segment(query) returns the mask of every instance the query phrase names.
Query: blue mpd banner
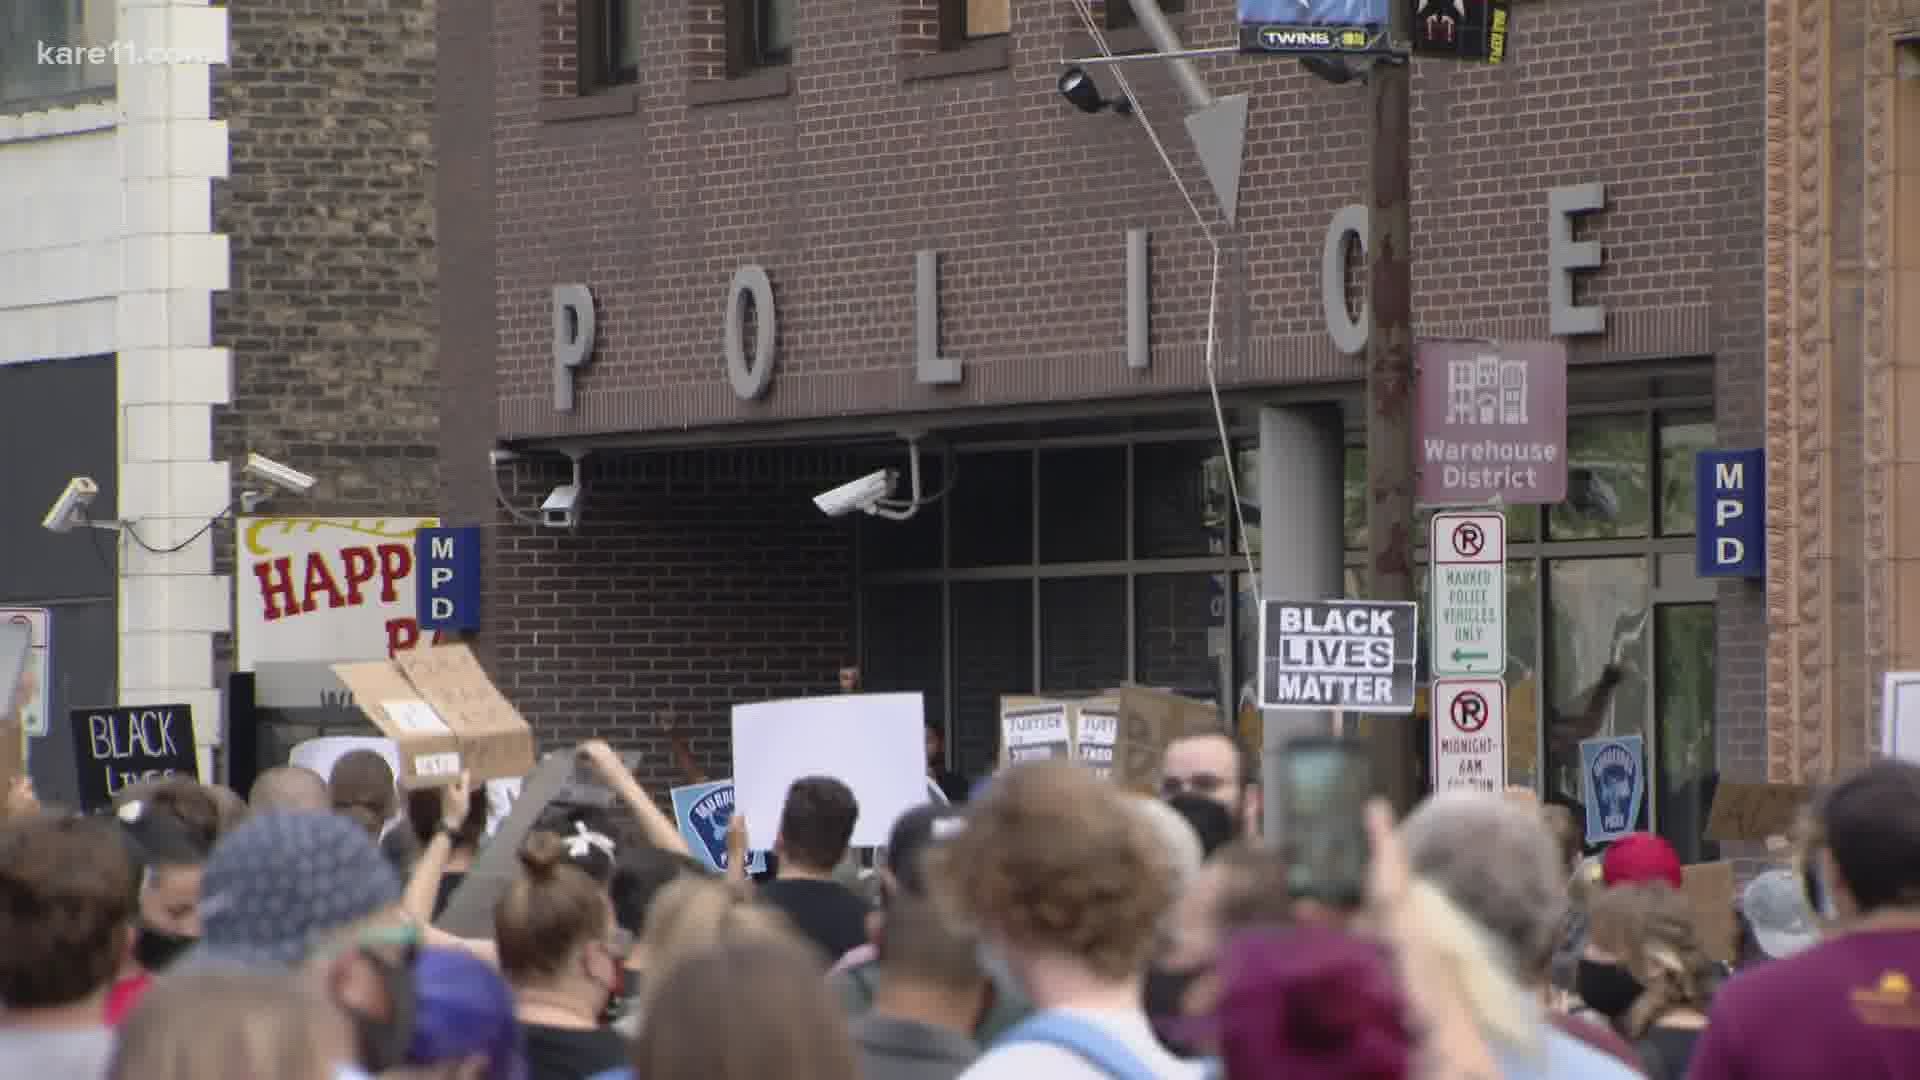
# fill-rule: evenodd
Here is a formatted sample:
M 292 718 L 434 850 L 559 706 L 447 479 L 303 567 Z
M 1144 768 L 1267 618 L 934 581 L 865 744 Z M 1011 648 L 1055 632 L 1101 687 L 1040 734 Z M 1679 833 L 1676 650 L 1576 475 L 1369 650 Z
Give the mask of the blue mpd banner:
M 1646 776 L 1643 736 L 1602 736 L 1579 743 L 1587 844 L 1609 843 L 1633 831 L 1645 798 Z
M 670 793 L 677 825 L 691 853 L 715 871 L 725 871 L 727 862 L 726 832 L 735 808 L 735 790 L 731 780 L 721 780 L 673 788 Z M 765 853 L 755 852 L 749 855 L 747 873 L 751 875 L 765 872 Z
M 478 631 L 481 627 L 481 572 L 484 536 L 480 527 L 422 528 L 415 535 L 417 618 L 422 631 Z
M 1695 457 L 1696 573 L 1702 577 L 1764 578 L 1765 574 L 1765 518 L 1766 496 L 1765 454 L 1763 449 L 1700 451 Z

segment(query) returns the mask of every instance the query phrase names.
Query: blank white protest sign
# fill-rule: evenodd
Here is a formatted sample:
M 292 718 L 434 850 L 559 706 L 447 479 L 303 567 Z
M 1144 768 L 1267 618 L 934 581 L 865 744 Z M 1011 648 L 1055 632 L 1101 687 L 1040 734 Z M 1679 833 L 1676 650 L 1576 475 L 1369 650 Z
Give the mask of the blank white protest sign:
M 849 786 L 860 808 L 851 843 L 857 847 L 883 847 L 898 816 L 928 801 L 923 699 L 920 693 L 838 695 L 737 705 L 731 712 L 736 812 L 746 814 L 751 850 L 769 850 L 773 846 L 788 789 L 795 780 L 811 776 L 830 776 Z

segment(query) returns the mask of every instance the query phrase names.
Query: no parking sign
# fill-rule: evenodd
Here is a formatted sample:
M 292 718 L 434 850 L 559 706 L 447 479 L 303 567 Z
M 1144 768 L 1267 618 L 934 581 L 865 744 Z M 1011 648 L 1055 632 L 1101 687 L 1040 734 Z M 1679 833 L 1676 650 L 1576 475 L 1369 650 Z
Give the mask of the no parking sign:
M 1505 682 L 1499 679 L 1439 679 L 1432 682 L 1432 757 L 1436 792 L 1468 790 L 1498 793 L 1506 788 L 1505 716 L 1507 697 Z

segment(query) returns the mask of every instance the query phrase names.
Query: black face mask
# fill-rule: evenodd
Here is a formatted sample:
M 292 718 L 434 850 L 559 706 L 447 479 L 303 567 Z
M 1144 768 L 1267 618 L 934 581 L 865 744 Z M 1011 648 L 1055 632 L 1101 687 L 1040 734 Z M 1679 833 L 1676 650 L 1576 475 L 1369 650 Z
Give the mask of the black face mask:
M 162 972 L 172 964 L 179 956 L 198 942 L 198 938 L 164 932 L 147 926 L 141 926 L 138 931 L 134 949 L 135 960 L 143 970 L 152 973 Z
M 1579 962 L 1576 976 L 1575 991 L 1587 1006 L 1616 1022 L 1623 1018 L 1644 991 L 1643 985 L 1626 969 L 1616 964 L 1602 964 L 1583 958 Z
M 404 1064 L 412 1037 L 416 1008 L 412 949 L 400 964 L 394 964 L 368 950 L 362 950 L 362 955 L 380 976 L 389 1004 L 389 1019 L 380 1020 L 350 1011 L 357 1038 L 361 1067 L 376 1075 Z

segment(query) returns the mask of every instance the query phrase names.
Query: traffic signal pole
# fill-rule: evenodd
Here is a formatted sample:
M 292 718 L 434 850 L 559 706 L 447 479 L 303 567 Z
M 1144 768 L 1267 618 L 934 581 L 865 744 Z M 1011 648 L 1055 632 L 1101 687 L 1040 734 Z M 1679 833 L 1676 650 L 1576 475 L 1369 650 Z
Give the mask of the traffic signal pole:
M 1415 374 L 1412 318 L 1410 62 L 1399 57 L 1379 59 L 1366 71 L 1370 117 L 1368 225 L 1365 244 L 1369 322 L 1366 347 L 1367 549 L 1367 595 L 1372 601 L 1416 601 L 1414 573 L 1414 443 L 1412 405 Z M 1423 794 L 1418 769 L 1421 725 L 1399 716 L 1369 717 L 1360 728 L 1370 744 L 1377 784 L 1404 813 Z M 1391 5 L 1390 41 L 1398 49 L 1411 45 L 1411 4 L 1398 0 Z

